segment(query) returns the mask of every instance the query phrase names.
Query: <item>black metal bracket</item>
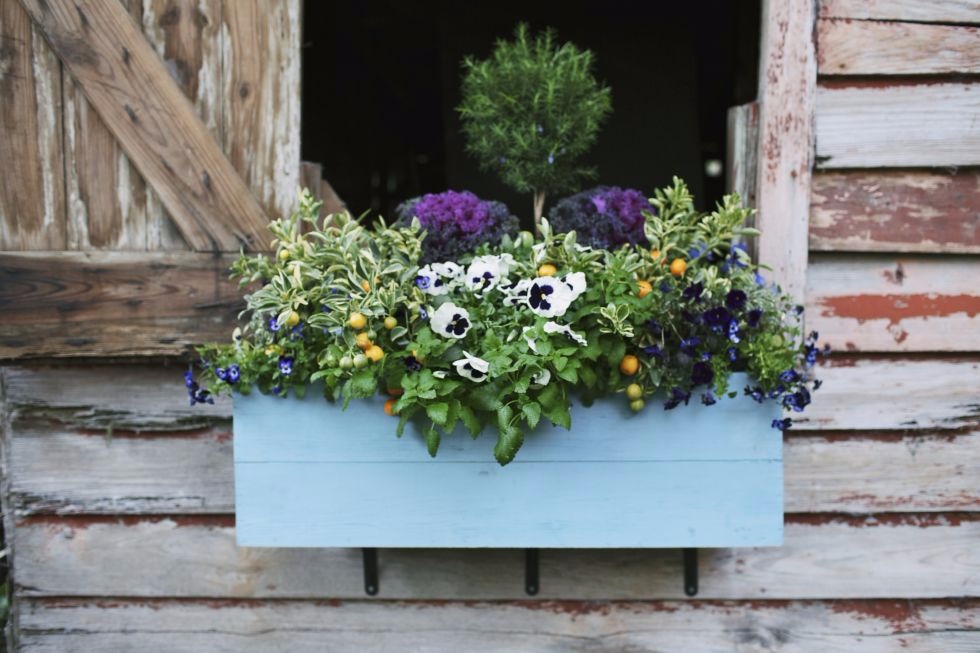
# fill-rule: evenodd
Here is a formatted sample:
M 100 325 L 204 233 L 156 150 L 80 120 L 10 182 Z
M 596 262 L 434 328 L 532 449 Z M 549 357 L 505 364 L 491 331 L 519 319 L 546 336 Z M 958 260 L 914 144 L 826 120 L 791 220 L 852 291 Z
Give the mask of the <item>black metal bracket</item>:
M 379 590 L 378 569 L 378 553 L 376 548 L 362 548 L 363 558 L 363 565 L 364 585 L 365 593 L 371 596 L 377 595 Z
M 527 595 L 533 596 L 539 593 L 539 550 L 530 548 L 525 550 L 525 590 Z
M 698 567 L 698 548 L 685 548 L 683 551 L 684 575 L 684 591 L 687 596 L 692 597 L 698 593 L 699 586 Z

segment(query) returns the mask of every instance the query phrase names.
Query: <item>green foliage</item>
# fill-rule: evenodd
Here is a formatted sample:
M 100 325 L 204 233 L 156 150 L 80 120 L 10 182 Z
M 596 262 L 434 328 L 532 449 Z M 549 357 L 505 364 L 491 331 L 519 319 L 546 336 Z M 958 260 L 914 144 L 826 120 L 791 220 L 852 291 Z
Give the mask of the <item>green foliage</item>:
M 676 178 L 672 186 L 656 193 L 644 228 L 653 250 L 627 245 L 613 251 L 580 246 L 575 233 L 557 234 L 543 221 L 539 238 L 524 233 L 493 248 L 485 246 L 448 266 L 419 266 L 422 234 L 417 224 L 396 228 L 379 221 L 372 232 L 347 214 L 333 215 L 325 225 L 314 219 L 320 206 L 304 193 L 297 214 L 271 224 L 275 256 L 242 256 L 232 269 L 247 291 L 247 321 L 228 344 L 201 348 L 209 391 L 249 391 L 253 386 L 265 393 L 300 395 L 314 381 L 328 400 L 347 402 L 383 392 L 398 397 L 391 429 L 400 434 L 409 422 L 419 422 L 430 454 L 435 455 L 443 438 L 463 426 L 474 438 L 489 430 L 496 439 L 494 454 L 502 465 L 513 459 L 528 432 L 544 420 L 570 429 L 570 395 L 591 398 L 622 391 L 635 383 L 646 399 L 661 391 L 685 404 L 694 393 L 703 401 L 744 390 L 782 400 L 809 384 L 812 344 L 801 345 L 800 319 L 791 299 L 763 282 L 737 239 L 756 232 L 743 226 L 750 213 L 731 195 L 710 213 L 697 213 L 685 184 Z M 444 311 L 468 315 L 465 332 L 447 336 Z M 732 371 L 748 371 L 758 388 L 728 388 Z M 544 285 L 554 289 L 552 313 L 529 298 Z M 491 286 L 475 283 L 487 269 L 493 272 Z M 621 367 L 625 357 L 636 357 L 636 373 Z M 683 273 L 670 272 L 676 258 L 687 263 Z M 235 365 L 241 377 L 229 382 L 226 371 Z M 711 311 L 725 315 L 723 324 L 712 324 Z M 539 276 L 543 264 L 555 267 L 554 275 Z M 369 360 L 372 345 L 382 353 Z M 526 295 L 513 294 L 523 283 Z
M 505 184 L 521 192 L 560 192 L 574 189 L 581 180 L 594 176 L 595 171 L 581 163 L 582 157 L 594 143 L 601 125 L 611 110 L 611 92 L 593 77 L 593 54 L 568 43 L 558 46 L 551 30 L 531 38 L 526 25 L 517 26 L 513 41 L 499 40 L 491 56 L 485 60 L 466 59 L 463 64 L 462 102 L 458 108 L 469 153 L 477 158 L 482 169 L 496 172 Z

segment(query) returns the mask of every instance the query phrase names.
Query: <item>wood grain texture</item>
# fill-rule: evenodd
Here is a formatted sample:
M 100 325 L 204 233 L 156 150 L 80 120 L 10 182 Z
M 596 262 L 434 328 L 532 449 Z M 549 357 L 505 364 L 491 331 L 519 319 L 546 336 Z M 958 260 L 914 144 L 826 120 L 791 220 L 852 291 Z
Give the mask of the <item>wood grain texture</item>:
M 728 192 L 737 192 L 746 206 L 755 207 L 758 184 L 758 155 L 759 103 L 754 102 L 730 108 L 727 114 L 727 146 L 728 160 L 726 164 L 726 184 Z
M 300 181 L 300 93 L 301 0 L 286 0 L 272 3 L 259 0 L 226 1 L 222 3 L 223 63 L 225 139 L 224 148 L 232 164 L 258 199 L 268 215 L 275 217 L 292 214 Z
M 816 374 L 825 382 L 804 414 L 797 415 L 795 428 L 804 431 L 899 431 L 969 429 L 980 426 L 980 404 L 976 390 L 980 364 L 976 358 L 939 359 L 833 358 L 830 365 L 820 365 Z M 70 427 L 146 431 L 176 431 L 228 424 L 232 411 L 231 400 L 222 399 L 212 406 L 188 406 L 182 382 L 183 367 L 94 365 L 86 368 L 60 366 L 5 367 L 8 406 L 13 415 L 59 420 Z
M 20 253 L 0 254 L 0 304 L 5 314 L 0 329 L 0 358 L 64 356 L 181 354 L 194 344 L 229 338 L 242 303 L 238 287 L 227 279 L 226 271 L 233 258 L 191 253 L 159 253 L 152 255 L 114 252 L 62 253 L 58 255 Z
M 144 177 L 160 195 L 188 243 L 196 250 L 236 251 L 240 246 L 261 247 L 267 218 L 165 68 L 121 5 L 114 2 L 86 2 L 77 7 L 68 0 L 21 0 L 25 7 L 94 107 Z
M 226 424 L 200 430 L 156 432 L 74 428 L 44 420 L 37 412 L 15 420 L 10 427 L 8 470 L 11 486 L 7 507 L 20 517 L 35 514 L 230 514 L 235 512 L 231 433 Z M 902 512 L 980 511 L 980 431 L 952 436 L 929 434 L 888 437 L 832 437 L 819 434 L 787 437 L 784 448 L 785 510 L 792 513 L 815 512 L 877 513 Z
M 762 39 L 760 44 L 758 191 L 756 225 L 763 233 L 758 239 L 758 260 L 772 267 L 774 279 L 800 302 L 803 298 L 807 257 L 807 224 L 813 156 L 816 68 L 814 39 L 815 5 L 811 2 L 795 2 L 791 0 L 764 0 L 762 4 Z
M 839 358 L 817 368 L 817 376 L 825 382 L 805 412 L 794 416 L 794 430 L 861 430 L 898 431 L 928 429 L 965 429 L 980 426 L 980 362 L 974 358 L 894 360 L 884 359 Z
M 273 549 L 236 547 L 233 520 L 220 517 L 138 518 L 43 517 L 21 519 L 14 530 L 13 545 L 17 553 L 16 591 L 20 597 L 107 597 L 310 598 L 339 599 L 364 597 L 360 549 Z M 788 520 L 783 547 L 704 549 L 699 563 L 700 599 L 940 598 L 980 596 L 980 517 L 922 515 L 918 516 Z M 518 599 L 524 596 L 521 549 L 386 549 L 380 553 L 380 598 L 485 599 Z M 548 549 L 541 552 L 541 597 L 572 599 L 682 599 L 681 556 L 678 550 L 634 550 Z
M 56 651 L 63 653 L 103 653 L 134 650 L 197 653 L 252 653 L 287 650 L 292 653 L 406 651 L 489 653 L 535 653 L 546 651 L 617 653 L 628 651 L 722 651 L 730 653 L 889 653 L 899 650 L 915 653 L 967 653 L 980 649 L 980 606 L 974 601 L 862 601 L 794 602 L 763 601 L 746 604 L 711 602 L 608 602 L 526 601 L 517 603 L 335 602 L 174 602 L 34 600 L 25 602 L 21 624 L 21 650 L 25 653 Z
M 28 15 L 16 0 L 1 0 L 0 5 L 0 145 L 0 159 L 3 163 L 3 171 L 0 175 L 0 250 L 43 250 L 64 248 L 66 241 L 66 218 L 64 186 L 61 109 L 62 105 L 61 64 L 33 25 Z
M 846 19 L 820 19 L 817 24 L 817 53 L 818 71 L 820 75 L 901 75 L 975 73 L 980 72 L 980 28 L 976 27 L 871 21 L 854 21 Z
M 820 17 L 825 18 L 845 18 L 924 22 L 980 24 L 980 5 L 974 0 L 820 0 Z
M 917 83 L 893 86 L 869 85 L 821 85 L 816 92 L 816 140 L 818 165 L 825 168 L 923 167 L 967 166 L 980 164 L 980 84 Z
M 938 171 L 889 171 L 885 170 L 865 171 L 821 172 L 815 175 L 811 197 L 809 244 L 811 251 L 918 252 L 929 253 L 980 253 L 980 170 L 966 169 L 950 173 Z
M 980 351 L 980 287 L 977 283 L 980 261 L 977 257 L 936 258 L 910 255 L 898 257 L 875 255 L 825 255 L 812 256 L 808 270 L 807 291 L 807 327 L 820 332 L 821 339 L 837 350 L 885 352 L 900 351 Z

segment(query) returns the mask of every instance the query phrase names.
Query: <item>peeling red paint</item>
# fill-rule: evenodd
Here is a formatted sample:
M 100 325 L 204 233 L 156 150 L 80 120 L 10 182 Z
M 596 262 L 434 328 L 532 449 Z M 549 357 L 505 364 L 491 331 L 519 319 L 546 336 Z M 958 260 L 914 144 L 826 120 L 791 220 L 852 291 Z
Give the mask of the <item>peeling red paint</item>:
M 831 608 L 835 613 L 857 615 L 861 618 L 871 618 L 887 622 L 895 633 L 902 633 L 928 630 L 928 626 L 923 619 L 919 608 L 916 602 L 908 600 L 891 601 L 887 600 L 869 601 L 850 601 L 840 600 L 832 603 Z
M 886 319 L 890 326 L 897 326 L 903 319 L 918 318 L 944 318 L 961 312 L 973 319 L 980 311 L 980 296 L 967 294 L 943 295 L 932 293 L 919 293 L 915 294 L 889 294 L 883 295 L 869 294 L 822 297 L 818 299 L 821 317 L 832 317 L 857 320 L 859 324 L 871 320 Z M 895 333 L 896 342 L 904 340 L 908 334 Z
M 110 432 L 105 429 L 80 428 L 70 429 L 72 433 L 82 436 L 103 438 L 122 439 L 156 440 L 199 439 L 212 438 L 219 442 L 224 442 L 232 440 L 232 433 L 224 428 L 206 428 L 197 428 L 180 431 L 157 431 L 122 429 L 114 429 Z
M 980 522 L 980 513 L 958 511 L 960 512 L 928 513 L 874 513 L 860 516 L 835 513 L 787 513 L 783 521 L 787 524 L 797 524 L 815 526 L 820 526 L 832 524 L 840 524 L 858 528 L 870 528 L 884 526 L 913 526 L 921 528 L 940 527 L 958 527 L 965 523 L 973 523 Z

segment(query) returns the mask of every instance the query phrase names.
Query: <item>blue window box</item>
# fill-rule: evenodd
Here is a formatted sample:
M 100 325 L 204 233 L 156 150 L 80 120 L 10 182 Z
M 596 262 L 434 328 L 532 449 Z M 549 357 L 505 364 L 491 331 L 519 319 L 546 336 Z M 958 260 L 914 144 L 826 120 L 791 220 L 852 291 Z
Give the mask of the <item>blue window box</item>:
M 384 414 L 382 398 L 352 401 L 346 411 L 311 391 L 303 400 L 253 394 L 234 397 L 234 442 L 237 540 L 241 546 L 284 547 L 425 547 L 590 548 L 731 547 L 781 545 L 783 528 L 782 437 L 769 423 L 780 414 L 775 402 L 761 405 L 746 397 L 724 398 L 709 408 L 696 403 L 667 412 L 651 400 L 646 410 L 633 415 L 622 396 L 606 398 L 589 407 L 573 406 L 571 431 L 544 423 L 527 436 L 513 463 L 501 468 L 493 459 L 494 434 L 489 429 L 474 440 L 463 430 L 443 438 L 437 458 L 429 458 L 421 433 L 409 426 L 401 439 L 394 435 L 397 420 Z M 734 375 L 730 387 L 739 391 L 747 385 L 744 375 Z

